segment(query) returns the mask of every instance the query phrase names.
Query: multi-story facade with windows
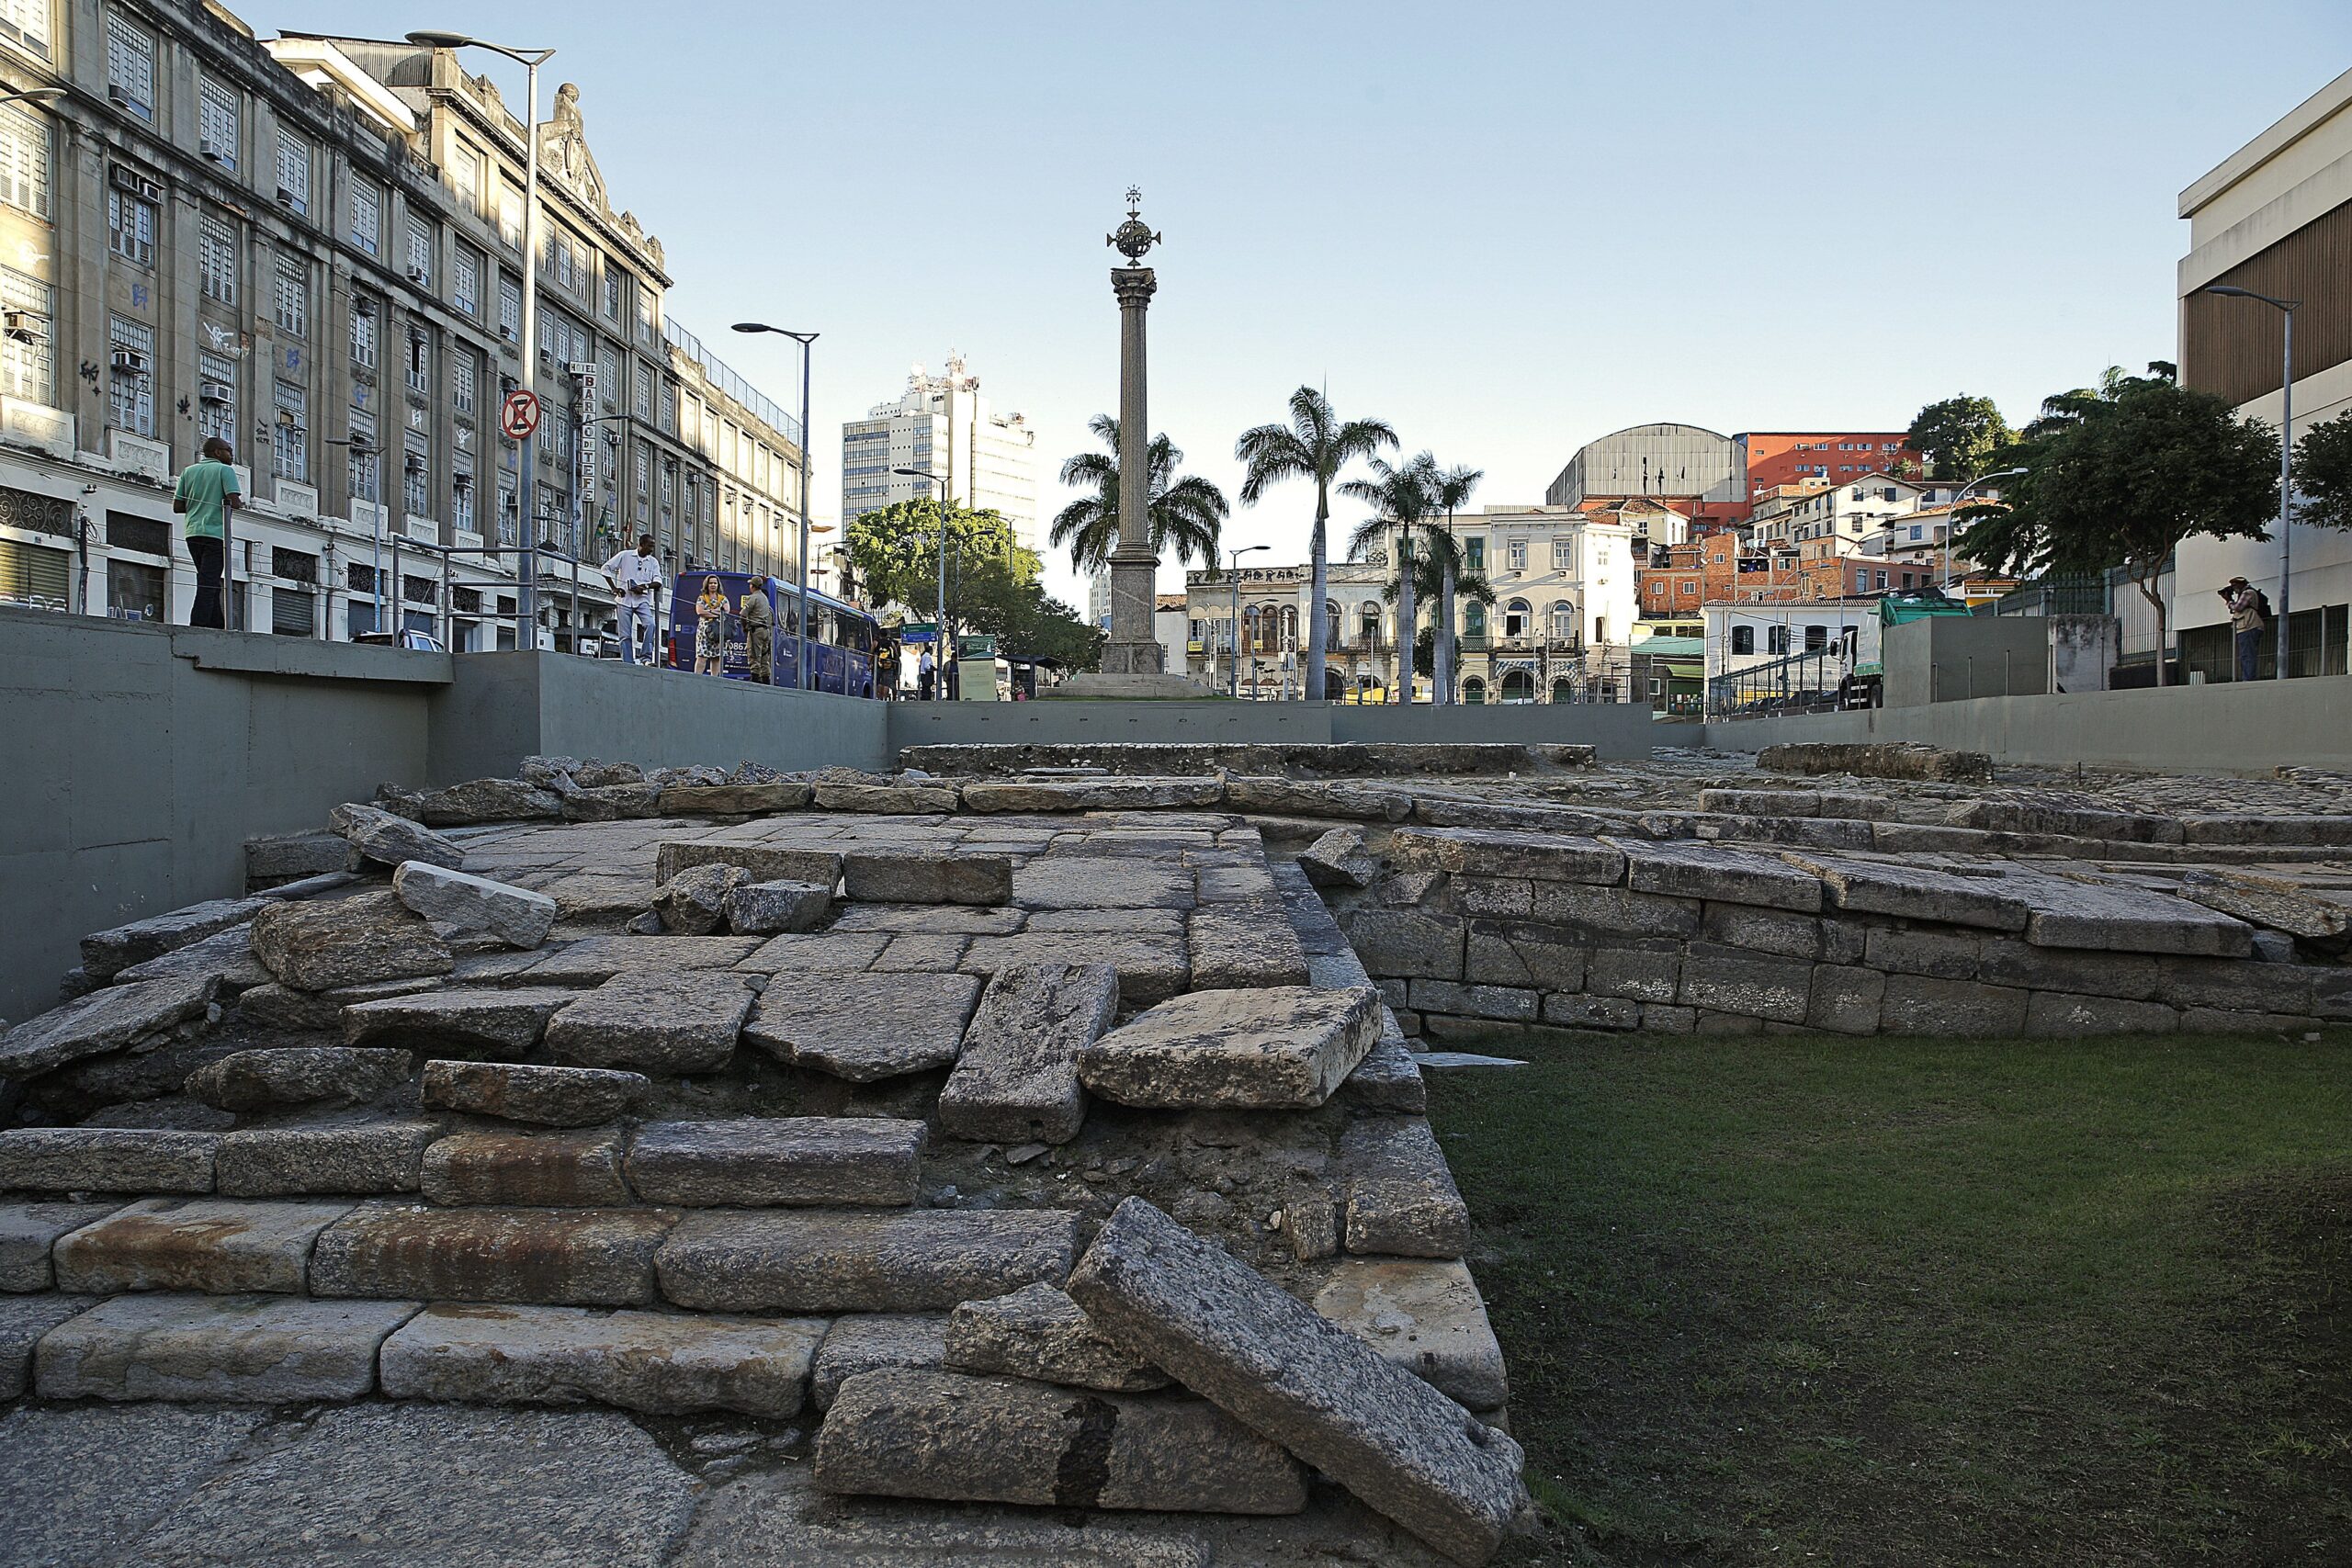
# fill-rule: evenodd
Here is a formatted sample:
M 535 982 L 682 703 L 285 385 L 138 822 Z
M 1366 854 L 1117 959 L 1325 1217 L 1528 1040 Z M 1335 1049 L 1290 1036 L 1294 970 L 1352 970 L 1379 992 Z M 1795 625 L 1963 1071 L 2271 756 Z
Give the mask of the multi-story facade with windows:
M 974 510 L 993 509 L 1006 518 L 1022 546 L 1035 551 L 1040 546 L 1035 431 L 1021 412 L 995 413 L 960 355 L 951 353 L 942 375 L 931 377 L 922 366 L 912 367 L 904 394 L 895 402 L 874 405 L 866 418 L 842 424 L 842 517 L 845 525 L 864 513 L 906 501 L 938 496 L 942 479 L 956 502 Z M 900 468 L 914 468 L 930 479 L 893 472 Z
M 525 126 L 451 51 L 304 34 L 263 40 L 219 6 L 164 0 L 21 0 L 0 19 L 0 88 L 64 85 L 64 99 L 0 111 L 9 176 L 0 198 L 0 289 L 9 314 L 0 360 L 0 598 L 103 614 L 184 620 L 194 578 L 168 504 L 173 476 L 211 434 L 231 441 L 246 479 L 231 566 L 232 626 L 339 639 L 378 629 L 379 560 L 386 623 L 445 635 L 458 649 L 514 646 L 516 554 L 526 530 L 554 547 L 542 560 L 540 638 L 568 648 L 610 612 L 594 564 L 626 537 L 650 531 L 675 564 L 788 568 L 805 466 L 798 429 L 665 316 L 662 248 L 609 198 L 585 142 L 575 90 L 566 85 L 537 130 L 543 157 L 537 343 L 520 341 Z M 532 475 L 496 428 L 500 400 L 527 384 L 547 408 Z

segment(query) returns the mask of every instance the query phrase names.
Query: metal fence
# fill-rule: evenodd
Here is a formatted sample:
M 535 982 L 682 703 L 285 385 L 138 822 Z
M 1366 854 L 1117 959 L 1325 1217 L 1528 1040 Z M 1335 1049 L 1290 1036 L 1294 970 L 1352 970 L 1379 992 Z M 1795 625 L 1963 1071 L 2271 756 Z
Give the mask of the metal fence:
M 1836 711 L 1846 706 L 1871 705 L 1874 682 L 1864 683 L 1841 644 L 1822 649 L 1802 651 L 1708 679 L 1705 700 L 1706 717 L 1726 719 L 1794 713 Z

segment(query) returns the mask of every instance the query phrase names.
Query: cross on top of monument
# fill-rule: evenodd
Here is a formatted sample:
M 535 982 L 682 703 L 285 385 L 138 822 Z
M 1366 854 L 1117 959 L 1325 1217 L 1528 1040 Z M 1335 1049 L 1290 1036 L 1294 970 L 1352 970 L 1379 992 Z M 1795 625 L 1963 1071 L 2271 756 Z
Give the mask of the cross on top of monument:
M 1163 243 L 1163 237 L 1141 220 L 1139 216 L 1140 188 L 1130 186 L 1125 194 L 1128 209 L 1127 218 L 1114 233 L 1106 236 L 1106 245 L 1114 246 L 1129 260 L 1129 265 L 1140 267 L 1144 256 L 1155 243 Z

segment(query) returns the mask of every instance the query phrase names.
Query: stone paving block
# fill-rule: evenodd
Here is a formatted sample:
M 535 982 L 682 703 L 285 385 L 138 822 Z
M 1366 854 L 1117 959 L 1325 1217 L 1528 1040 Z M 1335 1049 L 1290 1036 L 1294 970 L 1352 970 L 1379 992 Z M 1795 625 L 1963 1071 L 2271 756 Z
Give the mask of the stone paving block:
M 0 1190 L 149 1193 L 205 1193 L 213 1190 L 215 1154 L 221 1135 L 211 1132 L 86 1127 L 0 1129 Z
M 889 942 L 871 966 L 876 972 L 926 972 L 945 974 L 957 972 L 973 939 L 960 935 L 904 934 L 891 937 Z
M 2025 1033 L 2039 1036 L 2086 1036 L 2173 1032 L 2180 1027 L 2180 1014 L 2172 1008 L 2158 1002 L 2049 991 L 2031 992 L 2026 1012 Z
M 1532 883 L 1532 918 L 1540 922 L 1568 927 L 1612 941 L 1622 941 L 1629 937 L 1688 937 L 1697 931 L 1703 907 L 1698 898 L 1668 897 L 1645 892 L 1565 883 Z
M 271 981 L 269 973 L 252 953 L 250 922 L 228 928 L 204 939 L 119 970 L 113 979 L 117 986 L 148 981 L 217 978 L 222 992 L 234 994 Z
M 43 1291 L 40 1293 L 0 1297 L 0 1402 L 22 1397 L 29 1385 L 35 1348 L 52 1329 L 96 1305 L 97 1298 Z
M 840 1391 L 819 1434 L 811 1475 L 821 1489 L 840 1493 L 1102 1509 L 1190 1510 L 1257 1515 L 1292 1515 L 1306 1506 L 1306 1477 L 1295 1459 L 1203 1401 L 1174 1395 L 1072 1394 L 1044 1383 L 944 1371 L 879 1370 L 850 1379 Z
M 944 1311 L 966 1300 L 1003 1294 L 1034 1282 L 1061 1283 L 1076 1254 L 1081 1215 L 1059 1210 L 916 1210 L 834 1213 L 797 1211 L 704 1212 L 686 1213 L 660 1251 L 661 1291 L 673 1303 L 699 1311 L 827 1313 Z
M 753 880 L 750 873 L 732 863 L 713 863 L 681 868 L 656 889 L 652 902 L 654 912 L 665 931 L 690 936 L 707 936 L 719 931 L 725 922 L 727 903 L 735 891 Z
M 1962 980 L 1897 974 L 1887 976 L 1882 1004 L 1882 1029 L 1887 1034 L 2007 1036 L 2024 1032 L 2029 992 Z
M 1121 1203 L 1072 1275 L 1069 1292 L 1108 1336 L 1344 1486 L 1363 1501 L 1463 1563 L 1483 1563 L 1495 1553 L 1523 1497 L 1519 1445 L 1468 1416 L 1458 1404 L 1210 1243 L 1202 1240 L 1138 1198 Z
M 581 999 L 577 989 L 543 986 L 509 988 L 486 987 L 435 990 L 350 1004 L 340 1009 L 339 1023 L 348 1044 L 400 1046 L 431 1058 L 487 1056 L 505 1058 L 522 1055 L 539 1041 L 549 1020 L 560 1010 Z
M 1465 984 L 1439 980 L 1415 979 L 1408 984 L 1408 998 L 1413 1010 L 1458 1016 L 1524 1021 L 1536 1018 L 1541 994 L 1535 989 L 1487 984 Z
M 1614 885 L 1623 880 L 1627 863 L 1623 851 L 1601 840 L 1570 835 L 1502 830 L 1414 827 L 1396 830 L 1393 852 L 1402 864 L 1433 866 L 1452 874 L 1487 877 Z
M 444 1061 L 428 1062 L 422 1079 L 422 1100 L 426 1107 L 551 1126 L 581 1126 L 608 1122 L 624 1113 L 650 1090 L 650 1079 L 635 1072 L 514 1064 Z
M 1595 996 L 1629 998 L 1646 1003 L 1672 1004 L 1679 993 L 1682 958 L 1679 945 L 1661 939 L 1620 945 L 1596 946 L 1588 953 L 1585 989 Z
M 1374 821 L 1401 822 L 1412 814 L 1414 799 L 1409 791 L 1394 787 L 1332 781 L 1296 780 L 1276 775 L 1261 776 L 1230 776 L 1225 781 L 1224 804 L 1238 811 Z
M 187 1078 L 186 1092 L 206 1104 L 233 1111 L 254 1111 L 287 1106 L 324 1103 L 348 1104 L 377 1098 L 408 1080 L 414 1059 L 404 1050 L 311 1046 L 261 1048 L 235 1052 L 208 1064 Z
M 1340 1136 L 1340 1163 L 1344 1183 L 1345 1244 L 1350 1253 L 1459 1258 L 1469 1240 L 1469 1217 L 1429 1122 L 1421 1117 L 1366 1117 L 1351 1123 Z
M 1814 968 L 1805 1021 L 1810 1028 L 1848 1034 L 1873 1034 L 1879 1031 L 1887 976 L 1881 971 L 1858 966 L 1824 964 Z
M 1335 1264 L 1310 1298 L 1316 1313 L 1373 1346 L 1389 1361 L 1419 1377 L 1470 1410 L 1492 1410 L 1508 1404 L 1509 1386 L 1501 1348 L 1491 1326 L 1482 1297 L 1466 1266 L 1458 1260 L 1348 1258 Z
M 832 888 L 841 884 L 842 858 L 838 852 L 752 841 L 673 840 L 661 843 L 656 852 L 654 884 L 667 884 L 681 871 L 694 866 L 717 863 L 740 866 L 755 881 L 800 881 Z
M 0 1292 L 49 1292 L 55 1282 L 50 1256 L 56 1240 L 119 1210 L 119 1203 L 56 1201 L 52 1202 L 0 1203 Z
M 1122 1008 L 1146 1007 L 1182 992 L 1188 984 L 1189 972 L 1183 938 L 1147 931 L 1139 934 L 1032 929 L 1010 937 L 975 937 L 960 964 L 964 973 L 989 977 L 1008 967 L 1037 964 L 1108 965 L 1118 975 Z
M 783 1117 L 647 1123 L 639 1129 L 627 1158 L 628 1178 L 644 1201 L 684 1206 L 908 1206 L 916 1200 L 926 1124 L 921 1121 L 881 1118 Z
M 383 980 L 447 974 L 454 962 L 448 948 L 425 921 L 388 891 L 326 902 L 272 902 L 253 917 L 253 952 L 277 981 L 298 990 L 319 991 Z
M 617 1128 L 579 1133 L 461 1132 L 439 1139 L 425 1148 L 418 1189 L 429 1202 L 445 1205 L 595 1207 L 628 1205 L 634 1198 L 622 1172 L 622 1135 Z
M 355 1400 L 375 1391 L 377 1352 L 388 1336 L 419 1308 L 415 1302 L 322 1301 L 266 1294 L 118 1296 L 51 1330 L 36 1351 L 35 1387 L 42 1398 L 194 1401 L 257 1404 Z
M 657 805 L 662 815 L 728 815 L 758 816 L 802 809 L 809 804 L 813 792 L 809 784 L 781 780 L 774 783 L 707 785 L 673 785 L 662 789 Z
M 859 1313 L 832 1318 L 816 1356 L 810 1382 L 810 1404 L 820 1412 L 830 1406 L 842 1383 L 859 1373 L 886 1368 L 935 1370 L 944 1366 L 946 1317 L 944 1314 Z
M 549 1020 L 544 1035 L 548 1051 L 566 1066 L 633 1068 L 673 1076 L 718 1070 L 730 1062 L 755 996 L 739 975 L 704 971 L 664 972 L 639 970 L 619 974 L 565 1007 Z
M 348 1202 L 260 1202 L 212 1198 L 141 1200 L 58 1240 L 53 1249 L 53 1266 L 61 1290 L 101 1295 L 129 1291 L 260 1292 L 300 1293 L 305 1289 L 310 1248 L 323 1228 L 352 1211 Z
M 813 883 L 778 880 L 743 884 L 730 891 L 724 905 L 728 928 L 738 934 L 768 934 L 808 931 L 821 924 L 831 908 L 832 889 Z
M 2040 946 L 2244 958 L 2252 955 L 2252 928 L 2245 922 L 2190 900 L 2117 882 L 2095 882 L 2014 870 L 2004 876 L 2003 883 L 2030 903 L 2032 912 L 2025 931 L 2027 942 Z
M 793 976 L 808 971 L 859 972 L 873 966 L 895 938 L 881 931 L 844 932 L 837 927 L 823 931 L 779 934 L 766 941 L 736 966 L 740 971 Z
M 391 1297 L 558 1305 L 649 1305 L 656 1299 L 654 1257 L 676 1216 L 673 1211 L 641 1208 L 616 1210 L 444 1208 L 401 1204 L 364 1205 L 322 1233 L 312 1250 L 310 1285 L 314 1296 Z
M 265 897 L 211 900 L 146 918 L 82 938 L 79 945 L 83 969 L 94 979 L 103 981 L 124 970 L 249 921 L 276 901 Z
M 1027 915 L 1023 934 L 1063 933 L 1105 934 L 1134 937 L 1148 936 L 1181 939 L 1184 933 L 1188 914 L 1183 910 L 1162 908 L 1070 908 L 1040 910 Z
M 1029 910 L 1062 908 L 1191 908 L 1197 900 L 1193 873 L 1181 864 L 1123 857 L 1048 854 L 1030 860 L 1013 871 L 1013 902 Z
M 1007 1295 L 962 1303 L 950 1314 L 945 1337 L 945 1366 L 956 1371 L 1029 1379 L 1043 1382 L 1117 1393 L 1144 1393 L 1166 1387 L 1170 1382 L 1166 1374 L 1104 1338 L 1073 1301 L 1054 1286 L 1039 1282 Z
M 1239 856 L 1239 852 L 1218 850 L 1188 852 L 1188 859 L 1194 865 L 1197 897 L 1201 903 L 1247 903 L 1279 899 L 1280 894 L 1267 867 L 1252 857 L 1241 857 L 1238 864 L 1204 864 L 1199 857 L 1207 854 Z M 1377 862 L 1370 868 L 1376 873 Z
M 1014 881 L 1012 863 L 1009 857 L 942 851 L 902 852 L 853 851 L 842 857 L 845 895 L 854 900 L 902 904 L 950 904 L 985 908 L 999 908 L 1012 900 Z
M 1308 980 L 1305 954 L 1277 899 L 1271 895 L 1257 902 L 1202 904 L 1188 916 L 1186 937 L 1192 987 L 1201 990 L 1305 986 Z
M 1223 802 L 1224 789 L 1220 778 L 1159 778 L 1130 777 L 1048 782 L 976 782 L 963 786 L 963 804 L 967 809 L 978 812 L 1064 812 L 1216 807 Z
M 657 1415 L 723 1411 L 782 1419 L 801 1412 L 813 1357 L 828 1325 L 820 1318 L 770 1319 L 552 1306 L 435 1304 L 418 1314 L 384 1343 L 379 1357 L 383 1392 L 390 1398 L 563 1405 L 592 1402 Z
M 1977 976 L 1989 984 L 2140 1000 L 2151 998 L 2157 994 L 2160 959 L 2149 956 L 2041 948 L 2015 939 L 1994 939 L 1984 944 L 1977 967 Z
M 1046 964 L 1011 965 L 996 972 L 964 1033 L 961 1053 L 936 1102 L 941 1130 L 950 1136 L 976 1141 L 1065 1143 L 1077 1135 L 1084 1122 L 1086 1100 L 1079 1072 L 1079 1055 L 1109 1027 L 1119 1002 L 1119 975 L 1108 964 Z
M 1804 1022 L 1808 1013 L 1814 965 L 1808 962 L 1778 958 L 1742 949 L 1692 942 L 1684 953 L 1676 1000 L 1685 1005 L 1792 1023 Z
M 202 1017 L 220 987 L 218 976 L 196 976 L 107 987 L 37 1016 L 0 1034 L 0 1078 L 30 1077 L 84 1059 L 123 1049 L 187 1021 Z
M 442 1132 L 439 1123 L 431 1120 L 405 1119 L 320 1127 L 270 1127 L 241 1129 L 221 1135 L 216 1164 L 217 1189 L 223 1196 L 266 1197 L 308 1194 L 385 1194 L 415 1191 L 424 1149 Z
M 982 986 L 975 976 L 915 973 L 813 973 L 769 987 L 744 1029 L 744 1039 L 781 1060 L 854 1082 L 870 1082 L 952 1064 Z
M 1640 1027 L 1645 1004 L 1628 998 L 1555 993 L 1544 997 L 1540 1015 L 1544 1023 L 1577 1030 L 1623 1031 Z
M 871 784 L 820 783 L 814 786 L 814 805 L 824 810 L 875 815 L 909 816 L 955 812 L 959 801 L 959 787 L 952 783 L 908 783 L 888 784 Z
M 1966 979 L 1975 976 L 1986 948 L 1986 939 L 1972 933 L 1873 927 L 1867 934 L 1863 962 L 1871 967 L 1892 973 L 1910 974 L 1945 979 Z
M 1600 840 L 1624 852 L 1628 865 L 1628 886 L 1632 891 L 1788 909 L 1805 914 L 1818 913 L 1824 898 L 1820 879 L 1770 854 L 1685 842 L 1667 842 L 1612 838 Z
M 1123 1104 L 1160 1109 L 1310 1109 L 1324 1103 L 1380 1036 L 1378 993 L 1367 988 L 1327 992 L 1305 987 L 1274 987 L 1250 990 L 1195 991 L 1159 1004 L 1083 1048 L 1080 1060 L 1080 1079 L 1093 1094 Z
M 1465 945 L 1464 978 L 1468 984 L 1515 987 L 1544 990 L 1576 991 L 1582 987 L 1589 947 L 1553 926 L 1532 921 L 1479 919 L 1469 925 Z
M 548 895 L 420 861 L 400 864 L 393 876 L 394 891 L 410 910 L 441 926 L 469 931 L 484 931 L 514 948 L 532 949 L 543 943 L 558 915 L 556 901 Z
M 363 1002 L 432 992 L 443 984 L 438 976 L 424 976 L 314 992 L 299 990 L 272 981 L 243 992 L 236 1000 L 238 1021 L 257 1027 L 301 1032 L 336 1030 L 344 1009 Z M 534 961 L 537 954 L 517 955 Z
M 1463 974 L 1465 926 L 1462 920 L 1408 910 L 1355 908 L 1341 918 L 1340 926 L 1368 972 L 1379 977 L 1460 979 Z
M 829 931 L 835 936 L 851 932 L 883 932 L 894 934 L 976 935 L 1008 935 L 1022 930 L 1028 913 L 1019 908 L 954 906 L 855 903 L 842 906 Z
M 2024 930 L 2029 911 L 2026 901 L 1996 879 L 1969 876 L 1917 865 L 1783 852 L 1781 859 L 1820 878 L 1836 908 L 1858 913 L 1873 913 L 2011 932 Z

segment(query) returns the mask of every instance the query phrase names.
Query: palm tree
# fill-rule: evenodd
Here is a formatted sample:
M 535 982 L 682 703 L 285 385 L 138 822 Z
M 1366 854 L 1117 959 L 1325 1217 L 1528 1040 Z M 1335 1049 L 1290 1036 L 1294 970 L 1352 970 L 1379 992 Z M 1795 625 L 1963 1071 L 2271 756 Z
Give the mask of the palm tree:
M 1430 532 L 1432 553 L 1442 565 L 1440 590 L 1440 629 L 1433 650 L 1435 666 L 1439 673 L 1438 702 L 1453 703 L 1458 670 L 1458 645 L 1455 598 L 1461 576 L 1461 553 L 1453 531 L 1454 511 L 1466 504 L 1483 479 L 1483 471 L 1463 467 L 1436 471 L 1433 463 L 1430 487 L 1433 505 L 1445 511 L 1444 533 Z M 1485 602 L 1493 603 L 1490 590 Z
M 1148 451 L 1149 540 L 1156 555 L 1173 554 L 1180 566 L 1197 557 L 1208 567 L 1215 568 L 1222 525 L 1229 513 L 1225 496 L 1212 482 L 1197 476 L 1173 477 L 1184 455 L 1162 434 L 1153 436 Z M 1092 487 L 1096 492 L 1069 504 L 1054 518 L 1049 537 L 1054 547 L 1069 546 L 1074 569 L 1083 576 L 1105 566 L 1119 538 L 1119 423 L 1114 415 L 1099 414 L 1089 426 L 1111 453 L 1082 453 L 1067 459 L 1058 472 L 1062 484 Z
M 1268 486 L 1290 479 L 1313 479 L 1317 498 L 1311 538 L 1311 590 L 1306 690 L 1313 700 L 1324 700 L 1328 631 L 1328 529 L 1330 491 L 1340 471 L 1353 459 L 1374 457 L 1383 448 L 1396 446 L 1396 434 L 1385 422 L 1365 418 L 1341 423 L 1323 393 L 1303 385 L 1289 398 L 1290 425 L 1266 424 L 1245 431 L 1236 442 L 1236 458 L 1246 467 L 1239 498 L 1243 504 L 1254 506 Z
M 1342 494 L 1371 503 L 1375 513 L 1355 528 L 1349 541 L 1350 559 L 1363 559 L 1394 533 L 1397 544 L 1394 598 L 1397 607 L 1398 685 L 1405 704 L 1412 702 L 1417 622 L 1414 536 L 1423 529 L 1430 510 L 1429 480 L 1434 468 L 1425 454 L 1398 467 L 1376 457 L 1369 458 L 1374 479 L 1351 480 L 1339 487 Z
M 1430 549 L 1414 561 L 1414 588 L 1417 597 L 1435 602 L 1440 597 L 1446 569 L 1443 558 L 1446 552 L 1456 547 L 1441 530 L 1430 529 L 1423 536 Z M 1459 602 L 1479 604 L 1490 609 L 1498 604 L 1498 594 L 1483 574 L 1467 570 L 1457 563 L 1454 569 L 1454 591 Z M 1401 593 L 1401 582 L 1394 577 L 1382 590 L 1388 602 L 1395 603 Z M 1432 626 L 1430 652 L 1432 667 L 1437 663 L 1438 641 Z M 1416 660 L 1419 656 L 1419 638 L 1418 633 L 1415 641 Z M 1450 678 L 1459 681 L 1457 671 Z

